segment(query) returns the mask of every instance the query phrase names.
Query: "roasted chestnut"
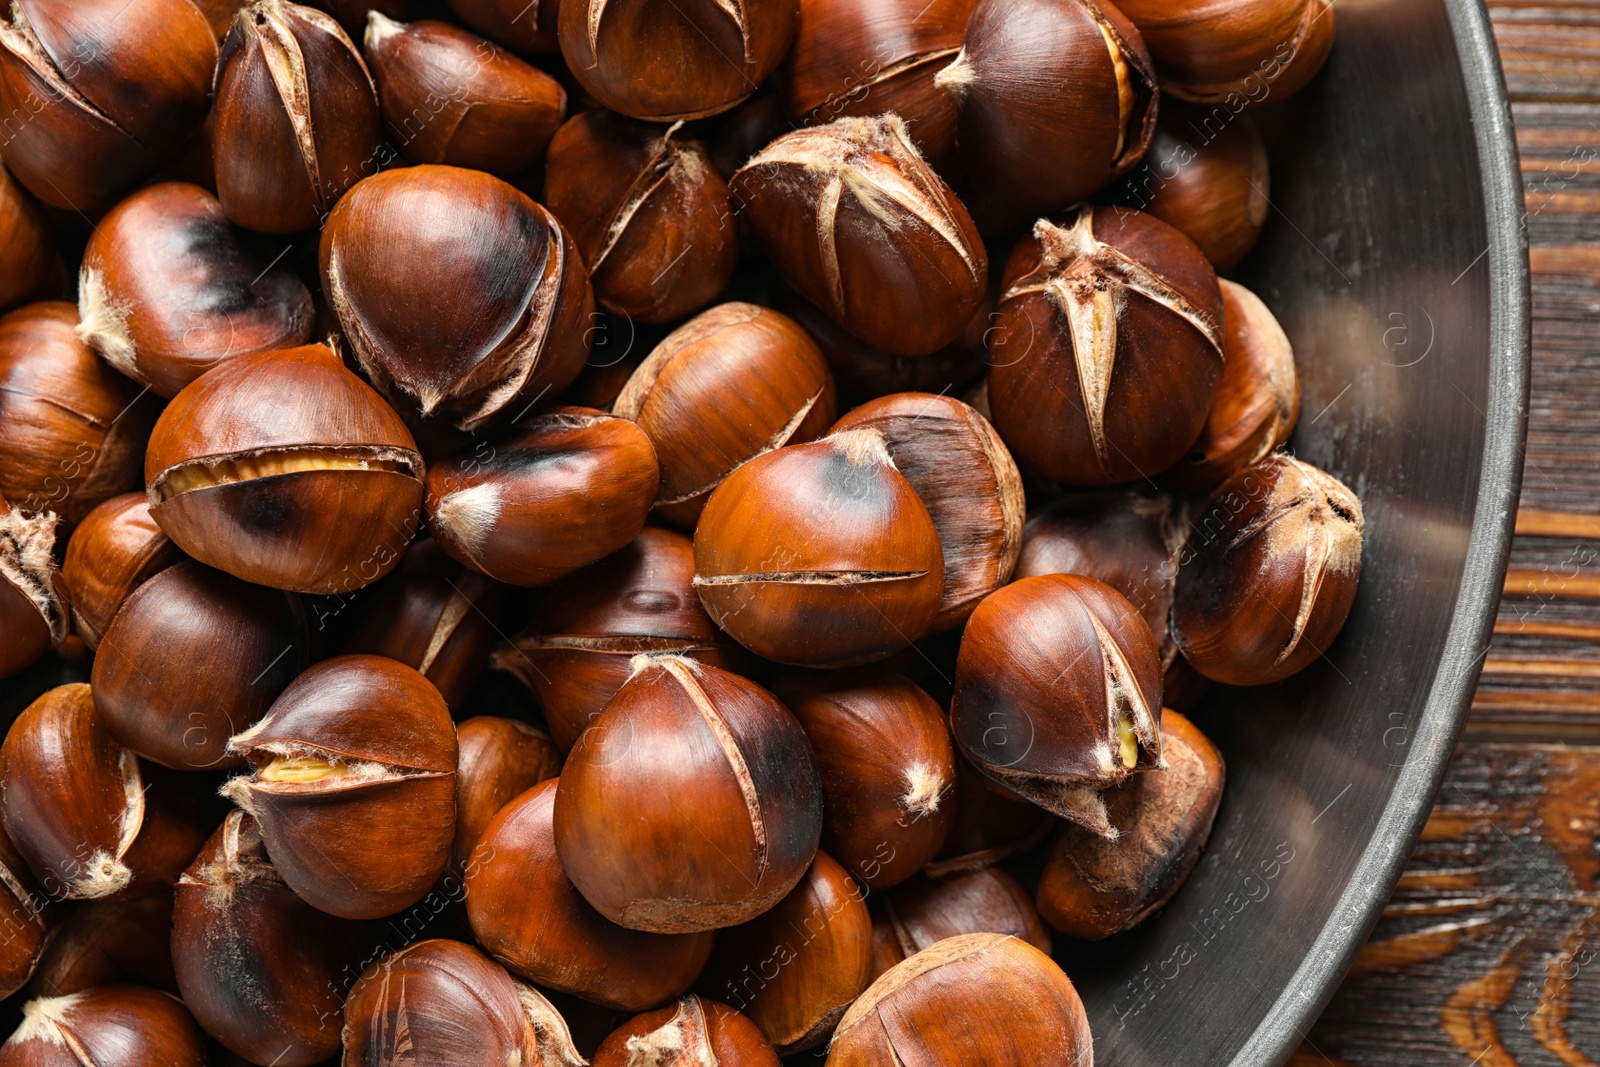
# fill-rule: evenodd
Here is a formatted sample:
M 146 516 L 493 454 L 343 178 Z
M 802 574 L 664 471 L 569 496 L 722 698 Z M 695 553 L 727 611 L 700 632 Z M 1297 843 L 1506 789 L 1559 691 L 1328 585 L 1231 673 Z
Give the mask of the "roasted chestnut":
M 941 849 L 954 819 L 955 758 L 943 709 L 921 689 L 902 676 L 879 668 L 852 672 L 790 675 L 774 691 L 802 724 L 815 754 L 824 797 L 822 847 L 866 887 L 879 890 L 910 878 Z
M 693 587 L 693 546 L 686 536 L 661 528 L 648 526 L 627 547 L 552 584 L 543 591 L 529 628 L 493 653 L 491 666 L 512 673 L 534 693 L 556 745 L 566 753 L 629 677 L 631 657 L 643 653 L 672 653 L 725 669 L 735 669 L 742 651 L 711 623 Z
M 855 336 L 884 351 L 912 357 L 932 353 L 960 337 L 984 298 L 989 280 L 986 249 L 966 209 L 912 145 L 904 123 L 893 114 L 867 118 L 849 118 L 783 135 L 752 158 L 730 180 L 731 191 L 763 247 L 788 283 Z
M 1196 670 L 1212 680 L 1235 685 L 1264 685 L 1296 673 L 1324 654 L 1341 629 L 1353 603 L 1360 574 L 1364 516 L 1357 496 L 1341 482 L 1311 464 L 1283 455 L 1273 455 L 1236 473 L 1218 488 L 1191 528 L 1178 573 L 1172 613 L 1172 634 L 1183 655 Z
M 66 276 L 49 222 L 36 202 L 11 176 L 4 166 L 0 166 L 0 312 L 29 300 L 59 297 Z
M 412 668 L 378 656 L 345 656 L 323 661 L 293 680 L 261 722 L 233 739 L 229 748 L 250 762 L 250 775 L 232 779 L 223 791 L 258 820 L 268 853 L 287 886 L 314 907 L 344 918 L 365 919 L 389 916 L 422 898 L 446 869 L 454 837 L 457 741 L 447 708 L 434 687 Z
M 60 940 L 52 931 L 53 917 L 47 900 L 22 857 L 5 833 L 0 830 L 0 933 L 0 994 L 8 998 L 23 987 L 42 962 L 51 944 Z
M 1167 708 L 1161 722 L 1164 769 L 1136 776 L 1104 793 L 1110 821 L 1120 831 L 1116 841 L 1108 841 L 1073 825 L 1064 825 L 1055 840 L 1040 878 L 1037 898 L 1040 914 L 1056 929 L 1079 939 L 1101 939 L 1134 927 L 1167 902 L 1190 873 L 1211 830 L 1223 790 L 1225 771 L 1222 755 L 1187 718 Z
M 1036 804 L 1107 837 L 1116 837 L 1099 792 L 1137 771 L 1160 765 L 1161 666 L 1155 639 L 1135 606 L 1108 585 L 1082 576 L 1048 575 L 1018 581 L 987 597 L 970 618 L 960 646 L 950 723 L 957 744 L 982 773 Z
M 79 276 L 79 337 L 121 372 L 168 398 L 214 365 L 235 355 L 303 345 L 312 328 L 312 300 L 304 284 L 288 269 L 263 262 L 241 249 L 217 199 L 197 185 L 166 181 L 143 189 L 127 198 L 103 218 L 88 242 Z
M 977 933 L 1003 934 L 1020 938 L 1049 955 L 1053 942 L 1027 889 L 1003 869 L 988 867 L 941 877 L 916 879 L 882 898 L 873 923 L 873 977 L 946 938 Z
M 951 874 L 984 869 L 1026 852 L 1043 842 L 1056 821 L 1047 811 L 1024 800 L 980 773 L 958 749 L 956 756 L 955 812 L 950 832 L 940 853 L 923 870 L 928 876 L 936 878 Z
M 119 608 L 131 592 L 150 577 L 185 558 L 183 554 L 158 527 L 149 513 L 148 500 L 144 492 L 131 492 L 112 497 L 94 508 L 79 524 L 68 541 L 61 574 L 70 593 L 73 628 L 89 649 L 94 651 Z
M 74 333 L 79 313 L 71 304 L 53 301 L 26 305 L 0 318 L 0 454 L 7 460 L 0 467 L 0 490 L 13 508 L 33 513 L 53 510 L 69 528 L 105 499 L 138 486 L 138 467 L 155 414 L 154 398 L 145 397 L 136 385 L 104 364 Z
M 154 0 L 131 5 L 121 0 L 16 0 L 0 13 L 0 106 L 7 118 L 5 138 L 0 147 L 6 167 L 41 200 L 56 208 L 89 213 L 105 207 L 117 192 L 153 169 L 202 123 L 210 104 L 211 79 L 218 59 L 217 41 L 203 14 L 189 0 Z
M 664 129 L 597 108 L 567 121 L 551 141 L 545 181 L 546 204 L 568 226 L 589 270 L 600 302 L 642 323 L 662 323 L 678 320 L 705 307 L 727 286 L 738 260 L 738 236 L 725 183 L 700 141 L 680 136 L 680 123 Z
M 661 470 L 661 486 L 654 513 L 663 520 L 693 529 L 711 492 L 740 464 L 787 444 L 810 441 L 823 434 L 837 413 L 832 378 L 814 341 L 792 320 L 778 312 L 742 302 L 713 307 L 679 328 L 659 344 L 633 374 L 612 407 L 616 414 L 639 423 L 654 444 Z
M 1224 368 L 1204 430 L 1187 457 L 1169 472 L 1168 479 L 1185 488 L 1210 489 L 1241 468 L 1254 463 L 1287 443 L 1296 425 L 1300 406 L 1299 384 L 1290 341 L 1271 312 L 1256 295 L 1239 284 L 1220 279 L 1224 309 Z
M 702 970 L 711 952 L 713 939 L 709 932 L 653 933 L 620 927 L 596 911 L 570 882 L 558 856 L 552 820 L 558 781 L 545 781 L 508 803 L 487 827 L 467 868 L 466 903 L 473 932 L 486 951 L 510 970 L 546 988 L 572 994 L 603 1006 L 632 1012 L 654 1007 L 686 991 Z
M 730 109 L 748 97 L 772 74 L 792 44 L 796 18 L 796 0 L 681 0 L 663 5 L 649 0 L 559 0 L 558 24 L 560 47 L 574 78 L 603 106 L 637 118 L 661 122 L 705 117 Z
M 30 666 L 66 638 L 70 609 L 68 587 L 58 572 L 54 560 L 57 519 L 52 512 L 32 516 L 11 508 L 0 496 L 0 622 L 8 637 L 0 646 L 0 678 L 10 677 Z
M 379 147 L 379 106 L 375 88 L 359 51 L 335 19 L 321 10 L 279 0 L 258 0 L 239 12 L 222 46 L 217 72 L 213 148 L 218 197 L 228 218 L 245 229 L 286 235 L 318 226 L 345 192 L 385 161 Z
M 393 404 L 410 414 L 440 417 L 467 431 L 518 418 L 536 402 L 565 388 L 582 368 L 588 349 L 587 329 L 593 309 L 593 295 L 581 257 L 555 217 L 507 183 L 480 171 L 429 165 L 388 171 L 362 182 L 334 210 L 321 234 L 320 255 L 325 291 L 360 367 Z
M 401 419 L 326 346 L 312 346 L 231 358 L 190 384 L 167 406 L 152 433 L 144 462 L 152 517 L 173 542 L 196 559 L 250 582 L 310 593 L 347 593 L 372 583 L 393 569 L 421 520 L 423 463 Z
M 506 47 L 522 52 L 557 53 L 561 49 L 557 33 L 557 18 L 562 0 L 447 0 L 451 12 L 465 25 Z
M 343 1063 L 397 1065 L 409 1059 L 439 1067 L 478 1067 L 482 1065 L 541 1065 L 545 1067 L 582 1067 L 584 1062 L 573 1045 L 566 1023 L 552 1005 L 533 987 L 517 982 L 476 949 L 459 942 L 435 939 L 417 942 L 384 957 L 369 967 L 351 990 L 346 1004 L 343 1034 Z
M 723 934 L 701 985 L 709 994 L 730 1004 L 755 1023 L 779 1055 L 786 1056 L 812 1048 L 826 1041 L 836 1023 L 871 980 L 872 925 L 862 889 L 838 863 L 819 851 L 806 875 L 786 897 L 767 912 Z
M 231 811 L 176 884 L 172 924 L 172 954 L 180 995 L 201 1026 L 228 1050 L 254 1063 L 301 1067 L 318 1063 L 339 1050 L 344 972 L 360 963 L 356 926 L 314 909 L 289 890 L 267 855 L 259 827 L 247 812 Z
M 178 991 L 170 947 L 174 892 L 168 890 L 126 900 L 104 899 L 77 903 L 52 935 L 33 977 L 29 991 L 38 996 L 64 996 L 97 986 L 120 984 L 148 985 L 174 994 Z
M 743 678 L 680 656 L 638 657 L 632 676 L 568 756 L 554 800 L 555 847 L 570 880 L 602 915 L 629 928 L 683 934 L 735 925 L 770 909 L 803 877 L 815 853 L 822 825 L 822 795 L 810 746 L 797 720 L 769 692 Z
M 375 10 L 369 14 L 365 32 L 365 54 L 375 80 L 392 143 L 414 162 L 455 165 L 508 177 L 542 160 L 549 141 L 566 114 L 566 92 L 554 78 L 476 35 L 446 23 L 427 20 L 400 23 Z
M 308 637 L 304 612 L 297 595 L 247 583 L 190 560 L 175 564 L 146 581 L 127 598 L 100 645 L 91 680 L 96 711 L 111 736 L 140 756 L 179 770 L 203 770 L 238 765 L 238 757 L 228 752 L 229 739 L 257 722 L 308 661 Z
M 966 172 L 978 191 L 979 213 L 988 228 L 1000 229 L 1059 209 L 1083 197 L 1138 164 L 1154 134 L 1158 95 L 1152 60 L 1138 29 L 1108 0 L 979 0 L 965 27 L 962 50 L 955 61 L 936 75 L 935 86 L 960 98 L 958 140 Z
M 532 787 L 559 774 L 562 756 L 548 736 L 524 722 L 496 716 L 476 716 L 458 724 L 457 816 L 451 868 L 459 873 L 471 868 L 474 850 L 488 825 L 505 806 Z
M 651 1067 L 668 1062 L 675 1067 L 779 1067 L 778 1057 L 759 1030 L 744 1016 L 725 1005 L 690 993 L 671 1005 L 637 1016 L 611 1033 L 591 1058 L 591 1067 L 636 1067 L 640 1059 Z
M 205 1067 L 209 1058 L 201 1031 L 182 1002 L 168 993 L 135 985 L 107 985 L 60 997 L 43 997 L 23 1004 L 22 1022 L 0 1049 L 0 1067 L 81 1067 L 85 1064 L 158 1064 L 162 1067 Z
M 1245 107 L 1283 100 L 1304 86 L 1322 67 L 1334 40 L 1333 4 L 1325 0 L 1238 0 L 1224 5 L 1187 8 L 1155 0 L 1124 0 L 1118 5 L 1142 33 L 1161 78 L 1162 88 L 1183 100 L 1224 105 L 1233 113 Z
M 1122 208 L 1082 206 L 1067 226 L 1041 220 L 1012 254 L 990 338 L 989 402 L 993 423 L 1018 460 L 1045 477 L 1070 485 L 1106 485 L 1154 475 L 1180 461 L 1203 429 L 1222 370 L 1223 305 L 1214 270 L 1190 240 L 1155 217 Z
M 937 530 L 913 488 L 896 469 L 878 430 L 862 429 L 838 433 L 817 442 L 771 451 L 739 467 L 712 492 L 695 534 L 696 587 L 710 617 L 734 639 L 763 657 L 798 666 L 844 667 L 886 658 L 930 631 L 941 605 L 944 565 Z
M 959 626 L 985 596 L 1010 580 L 1021 545 L 1025 513 L 1023 486 L 1015 462 L 989 421 L 967 404 L 952 397 L 920 393 L 899 393 L 862 404 L 837 421 L 830 432 L 868 428 L 880 431 L 893 462 L 922 500 L 937 530 L 944 560 L 944 587 L 940 610 L 932 627 L 939 631 Z
M 980 933 L 946 939 L 904 961 L 874 981 L 839 1022 L 829 1054 L 829 1067 L 894 1067 L 911 1062 L 950 1064 L 983 1064 L 987 1067 L 1037 1067 L 1040 1063 L 1087 1064 L 1093 1061 L 1092 1039 L 1086 1015 L 1073 984 L 1049 956 L 1017 937 Z
M 146 773 L 133 753 L 115 742 L 97 716 L 88 684 L 58 686 L 33 702 L 13 723 L 0 750 L 0 822 L 50 897 L 85 899 L 134 894 L 169 886 L 196 852 L 204 836 L 177 784 Z

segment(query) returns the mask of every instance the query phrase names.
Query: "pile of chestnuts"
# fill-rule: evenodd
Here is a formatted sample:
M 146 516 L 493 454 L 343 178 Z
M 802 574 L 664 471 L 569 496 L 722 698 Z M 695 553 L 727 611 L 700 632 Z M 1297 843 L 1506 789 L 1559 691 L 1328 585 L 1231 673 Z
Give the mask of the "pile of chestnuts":
M 1263 230 L 1270 186 L 1267 152 L 1248 111 L 1306 87 L 1334 44 L 1328 0 L 709 0 L 8 0 L 0 21 L 0 904 L 1 1066 L 769 1067 L 785 1056 L 849 1067 L 1091 1064 L 1090 1022 L 1054 947 L 1123 933 L 1165 905 L 1198 861 L 1223 798 L 1224 757 L 1189 717 L 1209 687 L 1273 684 L 1321 658 L 1350 613 L 1362 561 L 1362 504 L 1342 482 L 1286 451 L 1300 408 L 1293 350 L 1266 303 L 1229 279 Z

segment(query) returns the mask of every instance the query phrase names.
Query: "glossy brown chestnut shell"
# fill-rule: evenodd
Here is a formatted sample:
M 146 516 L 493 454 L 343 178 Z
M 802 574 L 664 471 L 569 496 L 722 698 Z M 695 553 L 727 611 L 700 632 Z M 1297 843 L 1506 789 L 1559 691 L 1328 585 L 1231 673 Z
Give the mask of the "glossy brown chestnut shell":
M 9 677 L 27 668 L 66 638 L 70 609 L 68 589 L 53 560 L 57 522 L 53 512 L 30 516 L 13 508 L 0 496 L 0 619 L 8 638 L 0 647 L 0 678 Z
M 458 724 L 457 817 L 451 869 L 459 873 L 470 868 L 475 849 L 486 828 L 506 805 L 535 785 L 558 776 L 563 755 L 545 733 L 524 722 L 497 716 L 476 716 Z
M 60 997 L 45 997 L 29 1001 L 22 1007 L 22 1022 L 0 1049 L 0 1067 L 78 1067 L 83 1064 L 159 1064 L 163 1067 L 206 1067 L 209 1057 L 202 1033 L 183 1003 L 168 993 L 135 985 L 107 985 Z
M 38 996 L 64 996 L 97 986 L 120 984 L 145 985 L 178 994 L 171 952 L 173 893 L 169 890 L 126 900 L 104 899 L 77 903 L 54 933 L 34 975 L 29 991 Z
M 642 1054 L 646 1063 L 659 1063 L 666 1059 L 676 1067 L 779 1067 L 778 1057 L 759 1030 L 746 1017 L 726 1005 L 689 993 L 674 1004 L 637 1016 L 609 1034 L 591 1058 L 591 1067 L 631 1067 Z
M 0 312 L 29 300 L 54 298 L 61 295 L 65 272 L 48 220 L 33 197 L 21 187 L 4 167 L 0 164 Z
M 1324 63 L 1334 41 L 1334 5 L 1326 0 L 1241 0 L 1211 7 L 1195 7 L 1158 0 L 1124 0 L 1119 6 L 1141 31 L 1158 70 L 1164 90 L 1181 99 L 1224 107 L 1233 114 L 1244 108 L 1284 100 L 1308 83 Z
M 6 935 L 0 942 L 0 994 L 8 997 L 20 990 L 43 962 L 49 945 L 59 939 L 52 937 L 53 915 L 48 901 L 23 858 L 4 832 L 0 829 L 0 920 Z
M 979 933 L 1010 935 L 1025 941 L 1048 955 L 1052 950 L 1052 940 L 1028 891 L 1016 878 L 1000 868 L 991 867 L 915 880 L 880 898 L 873 929 L 873 979 L 889 968 L 946 938 Z
M 1044 842 L 1056 820 L 1049 812 L 1000 787 L 991 779 L 980 773 L 958 749 L 956 756 L 956 781 L 953 824 L 943 847 L 933 861 L 925 866 L 924 871 L 931 878 L 984 869 L 1026 852 Z
M 60 573 L 70 592 L 74 630 L 90 650 L 94 650 L 126 597 L 148 578 L 185 558 L 150 516 L 146 493 L 132 492 L 110 498 L 94 508 L 74 530 L 68 544 Z
M 560 45 L 557 35 L 557 17 L 563 0 L 447 0 L 449 9 L 462 24 L 506 47 L 520 52 L 559 53 Z

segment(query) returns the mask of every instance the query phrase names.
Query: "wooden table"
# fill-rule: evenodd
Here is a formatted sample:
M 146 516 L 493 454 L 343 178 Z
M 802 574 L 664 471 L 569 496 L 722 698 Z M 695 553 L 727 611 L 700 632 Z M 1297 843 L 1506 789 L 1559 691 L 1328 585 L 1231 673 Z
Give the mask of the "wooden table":
M 1532 408 L 1517 533 L 1493 642 L 1461 745 L 1415 852 L 1376 930 L 1329 1007 L 1290 1062 L 1297 1067 L 1600 1065 L 1600 1 L 1543 4 L 1526 1 L 1490 5 L 1513 106 L 1526 193 L 1533 280 Z

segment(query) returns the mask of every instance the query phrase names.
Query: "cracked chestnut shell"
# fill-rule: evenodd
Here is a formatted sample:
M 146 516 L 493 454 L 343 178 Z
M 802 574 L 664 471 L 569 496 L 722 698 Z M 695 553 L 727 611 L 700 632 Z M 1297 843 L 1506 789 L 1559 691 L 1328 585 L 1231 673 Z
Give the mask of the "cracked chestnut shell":
M 1224 759 L 1211 742 L 1184 716 L 1167 708 L 1161 720 L 1163 769 L 1135 776 L 1104 793 L 1110 821 L 1120 831 L 1116 841 L 1108 841 L 1073 825 L 1063 825 L 1052 845 L 1036 892 L 1039 912 L 1052 927 L 1074 938 L 1098 940 L 1137 926 L 1170 899 L 1193 868 L 1208 837 L 1221 800 L 1225 777 Z
M 1010 580 L 1020 550 L 1025 516 L 1025 502 L 1020 472 L 994 426 L 971 406 L 952 397 L 922 393 L 900 393 L 874 400 L 855 408 L 834 424 L 830 433 L 863 428 L 878 429 L 895 464 L 927 508 L 938 534 L 944 560 L 944 587 L 940 610 L 932 628 L 950 630 L 962 624 L 983 597 Z
M 838 1025 L 828 1057 L 829 1067 L 895 1067 L 906 1062 L 981 1063 L 989 1067 L 1034 1067 L 1046 1060 L 1069 1065 L 1092 1062 L 1092 1039 L 1086 1014 L 1073 984 L 1049 956 L 1019 938 L 986 933 L 948 938 L 916 954 L 878 978 L 848 1011 Z
M 376 91 L 361 54 L 334 17 L 318 9 L 277 0 L 259 0 L 239 12 L 223 44 L 217 69 L 213 156 L 218 196 L 226 216 L 244 228 L 265 233 L 288 234 L 318 226 L 346 191 L 385 162 L 380 146 L 379 107 Z
M 71 609 L 67 585 L 55 566 L 54 555 L 57 521 L 53 513 L 29 515 L 10 507 L 4 497 L 0 497 L 0 623 L 8 637 L 0 647 L 0 678 L 9 677 L 26 669 L 65 639 Z
M 90 213 L 107 206 L 116 193 L 165 161 L 206 117 L 218 54 L 217 42 L 201 10 L 187 0 L 151 0 L 131 5 L 121 0 L 17 0 L 0 12 L 0 106 L 8 118 L 7 135 L 0 150 L 7 168 L 42 201 L 56 208 Z
M 992 866 L 977 870 L 915 880 L 882 897 L 873 925 L 873 979 L 893 966 L 946 938 L 981 933 L 1009 935 L 1022 939 L 1048 955 L 1052 950 L 1052 940 L 1027 889 L 1006 871 Z
M 1223 366 L 1223 305 L 1214 270 L 1190 240 L 1160 220 L 1130 209 L 1083 206 L 1065 226 L 1041 219 L 1012 255 L 992 332 L 988 393 L 992 421 L 1018 460 L 1043 476 L 1069 485 L 1098 486 L 1155 476 L 1181 460 L 1204 428 Z
M 519 417 L 533 404 L 564 389 L 577 376 L 587 358 L 593 297 L 587 271 L 570 237 L 552 214 L 498 177 L 464 168 L 426 165 L 387 171 L 361 182 L 333 211 L 321 235 L 320 260 L 325 292 L 360 367 L 391 403 L 411 416 L 436 417 L 468 432 Z
M 634 1017 L 607 1036 L 591 1059 L 591 1067 L 632 1067 L 639 1055 L 649 1064 L 668 1062 L 677 1067 L 779 1067 L 778 1057 L 757 1027 L 741 1014 L 726 1005 L 692 993 L 663 1008 Z
M 1143 617 L 1124 596 L 1097 580 L 1073 575 L 1049 575 L 1019 580 L 986 598 L 970 618 L 960 646 L 950 721 L 957 745 L 982 773 L 1024 798 L 1104 836 L 1115 837 L 1099 791 L 1120 782 L 1136 771 L 1159 766 L 1162 675 L 1157 645 Z
M 264 716 L 276 698 L 308 663 L 309 641 L 303 608 L 297 595 L 248 583 L 190 560 L 175 564 L 146 581 L 127 598 L 107 631 L 94 662 L 91 682 L 96 710 L 108 733 L 137 754 L 174 769 L 194 771 L 237 766 L 240 760 L 228 752 L 228 741 Z
M 911 143 L 904 123 L 895 115 L 849 118 L 783 135 L 752 158 L 731 178 L 730 189 L 762 246 L 787 282 L 854 336 L 886 352 L 913 357 L 932 353 L 960 337 L 985 297 L 988 281 L 988 254 L 967 210 Z
M 465 895 L 472 931 L 488 953 L 513 972 L 546 988 L 568 993 L 609 1008 L 633 1012 L 655 1007 L 687 990 L 702 971 L 712 950 L 713 936 L 710 932 L 656 933 L 625 928 L 604 917 L 587 902 L 570 881 L 556 851 L 553 815 L 558 780 L 538 784 L 503 807 L 482 835 L 479 848 L 468 866 Z
M 687 933 L 737 925 L 772 907 L 803 877 L 815 853 L 822 825 L 822 794 L 808 740 L 796 719 L 771 693 L 738 676 L 679 656 L 639 657 L 632 676 L 568 756 L 555 797 L 554 828 L 557 852 L 571 881 L 600 914 L 626 927 L 665 933 Z
M 49 221 L 34 198 L 17 183 L 4 166 L 0 164 L 0 312 L 32 299 L 48 299 L 60 295 L 65 278 L 65 271 Z
M 842 668 L 886 658 L 929 632 L 940 609 L 945 565 L 936 527 L 910 483 L 898 472 L 878 430 L 860 429 L 841 432 L 820 441 L 772 451 L 739 467 L 712 493 L 695 533 L 696 587 L 710 617 L 739 643 L 762 657 L 797 666 Z
M 379 579 L 397 565 L 421 518 L 423 462 L 402 420 L 326 346 L 314 345 L 232 358 L 203 375 L 176 396 L 158 421 L 145 456 L 145 474 L 152 517 L 173 542 L 194 558 L 249 582 L 307 593 L 349 593 Z
M 597 108 L 576 116 L 561 127 L 551 142 L 545 180 L 545 198 L 550 210 L 567 225 L 589 269 L 599 301 L 641 323 L 664 323 L 679 320 L 705 307 L 727 286 L 738 260 L 738 235 L 725 182 L 701 142 L 681 135 L 681 123 L 664 129 Z
M 376 82 L 391 141 L 410 159 L 419 163 L 450 164 L 508 177 L 539 162 L 566 112 L 566 92 L 554 78 L 475 34 L 439 21 L 398 22 L 375 10 L 369 13 L 365 33 L 365 54 Z
M 1335 40 L 1333 5 L 1325 0 L 1238 0 L 1213 6 L 1188 6 L 1163 0 L 1123 0 L 1119 7 L 1139 27 L 1161 78 L 1162 89 L 1181 99 L 1204 104 L 1226 104 L 1235 115 L 1242 108 L 1286 99 L 1305 85 L 1319 71 Z
M 218 200 L 202 187 L 182 182 L 166 182 L 146 187 L 125 199 L 99 222 L 87 245 L 79 275 L 79 337 L 121 372 L 163 397 L 171 397 L 214 365 L 235 355 L 303 345 L 312 330 L 312 299 L 305 286 L 289 268 L 273 265 L 241 248 Z
M 489 1064 L 552 1067 L 582 1067 L 584 1062 L 573 1046 L 567 1025 L 555 1008 L 535 988 L 517 981 L 476 949 L 456 941 L 434 939 L 414 943 L 373 963 L 351 990 L 346 1004 L 343 1034 L 344 1064 L 400 1064 L 410 1059 L 439 1067 L 478 1067 Z
M 563 758 L 547 734 L 521 721 L 497 716 L 475 716 L 458 724 L 457 817 L 451 868 L 458 872 L 472 868 L 476 847 L 486 828 L 506 805 L 539 783 L 558 776 Z M 487 852 L 480 858 L 492 858 Z
M 95 650 L 121 604 L 145 580 L 185 558 L 150 516 L 147 495 L 142 492 L 130 492 L 108 499 L 93 509 L 71 533 L 60 573 L 70 592 L 74 630 L 90 650 Z
M 8 997 L 20 990 L 44 962 L 50 945 L 59 941 L 59 937 L 53 935 L 54 916 L 49 909 L 49 903 L 22 857 L 7 835 L 0 829 L 0 923 L 4 924 L 5 936 L 0 942 L 0 995 Z
M 542 589 L 531 626 L 492 653 L 491 666 L 512 673 L 533 692 L 553 739 L 562 752 L 569 751 L 630 675 L 632 656 L 646 653 L 673 653 L 716 667 L 734 670 L 744 653 L 710 621 L 693 586 L 693 543 L 683 534 L 657 527 L 646 527 L 639 536 L 619 551 Z
M 270 1063 L 285 1067 L 311 1067 L 339 1050 L 345 974 L 361 963 L 355 925 L 318 911 L 292 893 L 274 867 L 253 817 L 234 809 L 202 849 L 176 884 L 171 936 L 173 961 L 181 997 L 201 1027 L 230 1051 L 254 1063 Z
M 485 442 L 456 457 L 434 463 L 427 474 L 427 513 L 434 539 L 446 553 L 464 565 L 495 580 L 518 586 L 540 586 L 627 546 L 643 529 L 660 482 L 655 450 L 647 434 L 634 422 L 590 408 L 559 407 L 517 423 L 510 435 L 494 444 Z
M 159 1064 L 163 1067 L 204 1067 L 210 1061 L 203 1035 L 183 1003 L 168 993 L 135 985 L 111 985 L 87 989 L 75 994 L 29 1000 L 22 1008 L 22 1022 L 0 1049 L 0 1067 L 79 1067 L 83 1064 Z
M 422 898 L 443 873 L 450 858 L 456 819 L 457 738 L 448 710 L 437 690 L 413 669 L 382 657 L 359 655 L 327 659 L 301 674 L 279 697 L 263 720 L 231 741 L 230 748 L 250 762 L 250 774 L 229 781 L 224 793 L 257 818 L 268 852 L 287 885 L 312 906 L 343 918 L 370 919 L 393 914 Z
M 956 780 L 953 824 L 944 845 L 935 859 L 923 868 L 930 878 L 984 869 L 1026 852 L 1045 840 L 1055 820 L 1047 811 L 1023 800 L 1011 791 L 996 787 L 993 781 L 980 773 L 958 749 L 956 755 Z
M 665 5 L 651 0 L 560 0 L 558 30 L 561 50 L 575 78 L 601 105 L 636 118 L 661 122 L 702 118 L 731 109 L 747 98 L 774 72 L 793 41 L 796 18 L 796 0 L 680 0 Z
M 943 709 L 919 687 L 901 675 L 882 669 L 790 675 L 774 690 L 801 723 L 815 754 L 824 796 L 823 848 L 868 889 L 882 889 L 911 877 L 942 848 L 954 818 L 955 755 Z
M 740 464 L 789 444 L 813 440 L 824 433 L 837 414 L 833 379 L 814 341 L 789 316 L 748 303 L 726 303 L 703 312 L 667 336 L 632 374 L 613 406 L 614 413 L 640 424 L 655 446 L 663 480 L 653 513 L 672 524 L 693 529 L 711 492 Z
M 1310 464 L 1282 455 L 1273 455 L 1234 474 L 1218 488 L 1192 526 L 1178 574 L 1172 614 L 1172 634 L 1184 656 L 1195 669 L 1212 680 L 1235 685 L 1264 685 L 1292 675 L 1323 655 L 1339 633 L 1354 601 L 1360 574 L 1364 519 L 1359 499 L 1342 482 Z

